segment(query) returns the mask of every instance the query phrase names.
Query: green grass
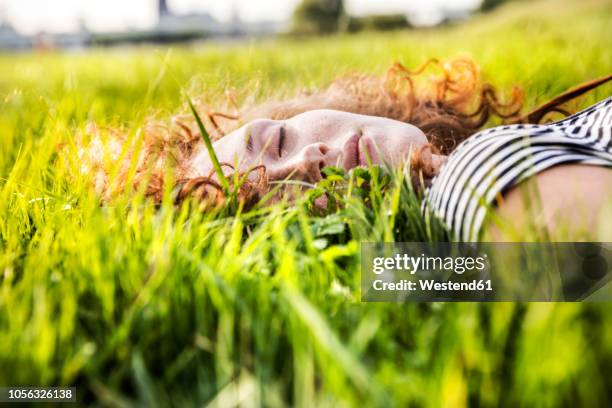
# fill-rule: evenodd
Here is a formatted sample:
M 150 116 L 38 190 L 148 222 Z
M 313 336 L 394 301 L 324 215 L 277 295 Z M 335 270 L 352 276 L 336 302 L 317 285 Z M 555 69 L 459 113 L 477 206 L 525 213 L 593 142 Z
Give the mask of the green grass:
M 418 204 L 406 184 L 396 177 L 386 195 L 375 187 L 369 195 L 356 188 L 342 211 L 323 218 L 310 215 L 306 202 L 290 207 L 278 205 L 233 217 L 201 213 L 191 206 L 173 207 L 169 191 L 160 209 L 138 196 L 120 196 L 103 206 L 87 178 L 78 174 L 78 160 L 70 153 L 74 135 L 89 122 L 135 131 L 150 114 L 163 118 L 187 109 L 188 97 L 214 98 L 228 87 L 253 90 L 258 98 L 324 84 L 338 75 L 353 71 L 381 73 L 396 59 L 412 67 L 429 57 L 470 56 L 481 65 L 486 78 L 501 86 L 519 84 L 527 91 L 526 107 L 532 107 L 568 87 L 612 71 L 612 5 L 606 0 L 515 2 L 460 26 L 418 32 L 374 33 L 301 41 L 283 40 L 249 44 L 203 45 L 162 50 L 147 48 L 0 55 L 0 385 L 76 385 L 83 403 L 193 406 L 213 402 L 222 407 L 237 401 L 269 406 L 372 406 L 498 406 L 609 406 L 612 365 L 612 316 L 607 304 L 368 304 L 359 302 L 359 241 L 437 240 L 437 230 L 418 217 Z M 609 85 L 579 100 L 583 107 L 611 94 Z

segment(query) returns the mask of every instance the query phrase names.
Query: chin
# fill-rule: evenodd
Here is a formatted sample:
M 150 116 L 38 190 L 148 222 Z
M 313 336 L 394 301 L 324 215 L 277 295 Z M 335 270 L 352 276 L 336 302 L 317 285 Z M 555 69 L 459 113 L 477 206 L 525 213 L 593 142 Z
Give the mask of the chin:
M 396 166 L 406 162 L 410 154 L 410 145 L 407 146 L 405 143 L 390 143 L 387 139 L 386 143 L 382 143 L 375 145 L 373 149 L 372 160 L 373 164 L 381 165 L 384 164 L 389 164 Z
M 379 155 L 377 159 L 380 159 L 373 162 L 380 165 L 387 164 L 393 166 L 398 166 L 403 164 L 407 162 L 410 155 L 409 151 L 405 152 L 404 151 L 394 152 L 383 152 L 382 159 Z

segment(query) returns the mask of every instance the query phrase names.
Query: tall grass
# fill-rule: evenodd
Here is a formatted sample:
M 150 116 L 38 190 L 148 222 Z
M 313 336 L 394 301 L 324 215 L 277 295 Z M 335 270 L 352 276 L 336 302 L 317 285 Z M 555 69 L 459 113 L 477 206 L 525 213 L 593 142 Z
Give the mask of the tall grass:
M 169 189 L 158 208 L 144 200 L 142 193 L 122 195 L 102 206 L 87 177 L 79 175 L 73 136 L 91 120 L 100 126 L 123 127 L 134 136 L 148 115 L 165 117 L 187 107 L 189 97 L 222 95 L 228 86 L 255 91 L 257 98 L 322 84 L 350 70 L 381 73 L 394 59 L 413 66 L 430 57 L 470 56 L 480 64 L 487 78 L 500 86 L 516 83 L 526 88 L 528 108 L 577 83 L 609 72 L 612 67 L 612 7 L 608 1 L 516 2 L 461 26 L 419 32 L 371 33 L 295 42 L 289 39 L 252 44 L 180 46 L 168 52 L 149 48 L 10 55 L 0 55 L 0 385 L 77 385 L 80 402 L 106 405 L 187 406 L 214 404 L 325 406 L 377 405 L 382 406 L 560 406 L 609 406 L 612 365 L 612 317 L 606 304 L 360 304 L 359 241 L 442 240 L 440 227 L 419 216 L 419 203 L 401 174 L 355 172 L 349 182 L 350 195 L 337 193 L 344 209 L 322 218 L 313 215 L 308 205 L 323 188 L 333 190 L 341 184 L 337 174 L 292 207 L 282 203 L 229 217 L 221 213 L 199 211 L 194 202 L 175 208 Z M 597 90 L 579 102 L 583 107 L 610 94 L 610 87 Z M 361 189 L 363 182 L 390 183 L 384 194 L 380 188 Z

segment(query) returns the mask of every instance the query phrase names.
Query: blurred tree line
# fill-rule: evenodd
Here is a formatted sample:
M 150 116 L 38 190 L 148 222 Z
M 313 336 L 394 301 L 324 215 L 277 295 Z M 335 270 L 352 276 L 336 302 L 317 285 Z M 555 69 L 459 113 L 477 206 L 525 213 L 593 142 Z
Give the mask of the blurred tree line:
M 497 7 L 503 3 L 507 2 L 509 0 L 483 0 L 480 6 L 480 10 L 484 12 L 492 10 Z
M 398 14 L 373 15 L 361 17 L 349 16 L 346 11 L 343 0 L 302 0 L 293 13 L 291 33 L 301 35 L 322 35 L 340 32 L 356 32 L 366 30 L 376 30 L 381 31 L 407 28 L 411 26 L 405 14 Z M 482 0 L 480 11 L 489 11 L 510 0 Z
M 292 25 L 292 32 L 299 34 L 328 34 L 336 32 L 340 30 L 342 22 L 346 15 L 343 0 L 303 0 L 294 11 Z
M 361 17 L 349 16 L 346 12 L 343 0 L 303 0 L 294 11 L 291 31 L 293 34 L 306 35 L 311 35 L 330 34 L 338 32 L 355 32 L 365 30 L 391 30 L 411 27 L 405 15 L 401 14 L 373 15 Z

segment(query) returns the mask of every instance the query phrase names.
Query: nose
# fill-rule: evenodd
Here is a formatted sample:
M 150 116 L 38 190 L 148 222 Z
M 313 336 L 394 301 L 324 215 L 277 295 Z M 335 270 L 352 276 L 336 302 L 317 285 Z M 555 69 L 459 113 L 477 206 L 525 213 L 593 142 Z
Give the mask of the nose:
M 338 149 L 335 149 L 324 143 L 313 143 L 304 147 L 301 153 L 299 162 L 297 164 L 296 173 L 300 174 L 305 179 L 312 182 L 319 182 L 323 177 L 321 171 L 324 167 L 334 165 L 342 152 Z

